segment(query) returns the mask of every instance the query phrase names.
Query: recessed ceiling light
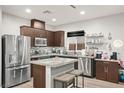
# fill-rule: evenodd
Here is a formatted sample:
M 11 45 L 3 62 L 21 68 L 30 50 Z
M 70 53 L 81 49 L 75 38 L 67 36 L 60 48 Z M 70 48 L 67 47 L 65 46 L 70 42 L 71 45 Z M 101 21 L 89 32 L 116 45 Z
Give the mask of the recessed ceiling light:
M 31 9 L 27 9 L 25 10 L 27 13 L 31 13 Z
M 85 11 L 81 11 L 80 14 L 83 15 L 85 14 Z
M 53 18 L 52 21 L 55 22 L 56 20 L 56 18 Z

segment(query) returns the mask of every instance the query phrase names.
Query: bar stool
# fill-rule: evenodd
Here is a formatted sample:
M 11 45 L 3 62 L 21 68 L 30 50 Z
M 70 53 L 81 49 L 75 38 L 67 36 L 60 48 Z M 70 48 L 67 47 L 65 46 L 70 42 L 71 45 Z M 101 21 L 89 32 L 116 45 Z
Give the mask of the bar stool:
M 62 88 L 66 88 L 72 84 L 73 86 L 70 87 L 74 87 L 75 85 L 75 75 L 69 74 L 61 74 L 63 75 L 56 76 L 54 79 L 54 87 L 57 88 L 56 83 L 58 82 L 62 83 Z
M 78 85 L 78 76 L 82 76 L 82 87 L 84 87 L 84 81 L 83 72 L 80 70 L 73 70 L 67 73 L 70 74 L 75 75 L 76 82 L 76 86 L 74 87 L 79 88 Z
M 78 85 L 78 76 L 82 76 L 82 87 L 84 87 L 84 76 L 83 78 L 84 67 L 82 58 L 79 58 L 80 62 L 79 60 L 82 70 L 81 69 L 79 70 L 75 69 L 66 73 L 70 74 L 75 75 L 76 82 L 76 86 L 75 87 L 79 88 Z

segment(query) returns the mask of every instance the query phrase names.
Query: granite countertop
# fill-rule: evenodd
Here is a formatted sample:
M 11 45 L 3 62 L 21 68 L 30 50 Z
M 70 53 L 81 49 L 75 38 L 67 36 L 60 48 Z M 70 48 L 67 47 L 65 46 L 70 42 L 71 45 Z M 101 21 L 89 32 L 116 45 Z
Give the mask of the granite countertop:
M 44 66 L 57 67 L 65 65 L 79 61 L 76 59 L 68 58 L 54 57 L 55 58 L 50 58 L 46 59 L 38 60 L 31 61 L 31 64 L 35 64 Z
M 89 58 L 95 58 L 92 56 L 88 56 L 80 55 L 72 54 L 74 55 L 65 54 L 61 54 L 51 53 L 53 54 L 48 54 L 38 55 L 34 55 L 30 57 L 33 58 L 39 58 L 52 56 L 57 56 L 61 57 L 59 56 L 63 57 L 67 57 L 80 58 L 86 57 Z

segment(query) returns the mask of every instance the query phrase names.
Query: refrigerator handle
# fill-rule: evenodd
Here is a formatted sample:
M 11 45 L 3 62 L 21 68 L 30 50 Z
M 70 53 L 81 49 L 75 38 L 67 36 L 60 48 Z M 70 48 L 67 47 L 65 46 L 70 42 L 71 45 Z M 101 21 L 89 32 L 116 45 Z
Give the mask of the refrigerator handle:
M 24 60 L 25 52 L 25 43 L 26 43 L 24 38 L 24 44 L 23 42 L 24 46 L 23 44 L 23 50 L 22 61 L 21 63 L 23 64 Z
M 20 40 L 23 40 L 23 44 L 22 48 L 23 46 L 22 50 L 22 54 L 21 61 L 21 66 L 23 63 L 25 54 L 24 56 L 25 52 L 25 49 L 24 51 L 25 45 L 25 39 L 20 39 L 20 37 L 18 43 L 19 45 L 17 46 L 22 46 L 20 44 Z
M 84 66 L 84 62 L 82 58 L 80 59 L 81 65 L 81 67 L 84 74 L 84 69 L 85 71 Z
M 16 78 L 16 70 L 14 70 L 14 73 L 13 78 Z
M 16 70 L 19 69 L 28 68 L 30 66 L 28 65 L 24 66 L 15 68 Z
M 88 69 L 88 61 L 89 61 L 87 57 L 86 59 L 86 72 L 88 73 L 89 72 Z
M 26 68 L 31 67 L 29 65 L 25 65 L 27 66 L 15 67 L 11 68 L 10 70 L 14 70 Z

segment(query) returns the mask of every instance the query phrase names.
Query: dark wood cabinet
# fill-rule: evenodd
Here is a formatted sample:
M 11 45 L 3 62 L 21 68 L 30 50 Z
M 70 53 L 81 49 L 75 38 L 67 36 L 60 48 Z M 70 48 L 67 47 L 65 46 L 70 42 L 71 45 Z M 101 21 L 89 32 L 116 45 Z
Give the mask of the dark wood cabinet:
M 46 38 L 47 38 L 47 32 L 44 30 L 35 29 L 34 34 L 35 37 Z
M 46 38 L 47 36 L 47 31 L 46 30 L 42 30 L 40 29 L 34 28 L 27 26 L 21 26 L 20 29 L 20 35 L 28 36 L 31 37 L 31 47 L 34 47 L 35 45 L 35 37 L 37 37 Z
M 54 36 L 55 36 L 53 31 L 47 31 L 47 46 L 54 46 Z
M 31 37 L 31 46 L 34 47 L 35 45 L 35 37 L 46 38 L 47 38 L 47 46 L 64 47 L 64 31 L 55 31 L 57 32 L 45 30 L 29 27 L 27 26 L 21 26 L 20 29 L 20 35 L 28 36 Z
M 45 30 L 45 22 L 40 20 L 34 19 L 32 19 L 31 22 L 31 27 L 36 28 L 37 28 Z
M 76 44 L 69 44 L 69 50 L 76 50 Z
M 33 87 L 36 88 L 45 88 L 46 87 L 45 80 L 45 67 L 40 65 L 37 65 L 33 64 Z
M 32 78 L 33 76 L 33 64 L 30 64 L 31 70 L 30 68 L 31 76 Z
M 55 44 L 54 42 L 55 46 L 58 46 L 63 47 L 64 45 L 64 31 L 57 31 L 53 34 L 55 34 L 54 40 Z
M 113 62 L 103 61 L 96 61 L 96 79 L 98 79 L 112 82 L 117 83 L 119 82 L 119 75 L 118 77 L 119 66 L 117 62 Z
M 118 75 L 119 71 L 119 66 L 117 62 L 116 63 L 110 62 L 109 65 L 108 69 L 107 78 L 108 81 L 117 83 L 119 80 L 119 73 Z
M 83 43 L 77 43 L 77 50 L 80 50 L 85 49 L 85 44 Z
M 102 62 L 96 62 L 96 79 L 105 80 L 107 80 L 107 74 L 105 70 L 106 68 L 106 64 Z
M 35 40 L 34 31 L 33 29 L 25 26 L 21 26 L 23 27 L 20 27 L 20 35 L 28 36 L 31 37 L 31 45 L 33 48 Z
M 51 31 L 47 31 L 47 45 L 50 46 L 60 47 L 64 47 L 64 31 L 57 31 L 55 32 Z

